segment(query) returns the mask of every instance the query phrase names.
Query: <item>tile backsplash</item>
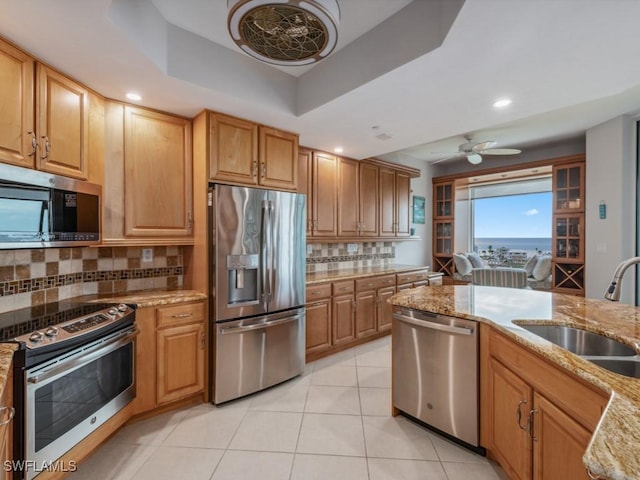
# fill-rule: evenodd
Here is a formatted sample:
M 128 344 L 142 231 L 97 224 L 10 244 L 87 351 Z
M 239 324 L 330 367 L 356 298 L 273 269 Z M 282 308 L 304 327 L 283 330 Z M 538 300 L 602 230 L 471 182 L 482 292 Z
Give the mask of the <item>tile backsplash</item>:
M 395 263 L 395 246 L 393 242 L 367 242 L 354 244 L 357 248 L 357 252 L 349 253 L 347 243 L 329 243 L 307 244 L 307 248 L 311 247 L 311 253 L 307 253 L 307 272 L 318 272 L 348 268 L 355 268 L 373 266 L 381 266 Z
M 182 246 L 156 246 L 154 247 L 103 247 L 30 249 L 20 250 L 0 250 L 0 313 L 31 306 L 38 305 L 83 295 L 101 293 L 120 293 L 128 291 L 153 288 L 177 288 L 182 286 L 184 269 Z M 152 249 L 153 260 L 149 262 L 142 262 L 142 248 Z

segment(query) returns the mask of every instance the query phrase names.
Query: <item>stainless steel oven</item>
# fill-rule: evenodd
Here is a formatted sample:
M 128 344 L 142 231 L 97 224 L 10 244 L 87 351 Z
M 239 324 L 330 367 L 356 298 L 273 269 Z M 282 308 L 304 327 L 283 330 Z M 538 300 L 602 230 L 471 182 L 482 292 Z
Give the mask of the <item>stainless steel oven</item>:
M 90 305 L 77 306 L 79 313 L 89 312 L 57 324 L 55 318 L 47 321 L 52 324 L 15 338 L 22 347 L 17 351 L 14 390 L 16 404 L 14 450 L 16 459 L 24 462 L 15 464 L 14 478 L 31 479 L 54 464 L 62 456 L 135 398 L 135 338 L 138 332 L 135 326 L 135 309 L 127 305 Z M 74 314 L 64 313 L 62 317 Z

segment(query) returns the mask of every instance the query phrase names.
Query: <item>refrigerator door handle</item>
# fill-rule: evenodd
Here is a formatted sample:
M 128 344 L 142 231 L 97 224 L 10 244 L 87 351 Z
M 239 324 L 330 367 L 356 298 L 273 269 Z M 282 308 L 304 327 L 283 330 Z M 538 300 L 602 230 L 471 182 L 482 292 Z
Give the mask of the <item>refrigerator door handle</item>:
M 267 304 L 271 302 L 272 288 L 272 263 L 273 259 L 272 232 L 272 216 L 273 204 L 268 200 L 263 200 L 262 205 L 261 262 L 261 298 L 266 310 Z
M 245 326 L 223 327 L 219 329 L 219 334 L 223 335 L 228 334 L 236 334 L 259 329 L 272 327 L 274 326 L 292 322 L 300 320 L 301 315 L 294 315 L 294 316 L 263 323 L 259 323 Z
M 268 301 L 271 302 L 273 298 L 274 268 L 275 260 L 275 245 L 274 232 L 275 230 L 273 222 L 274 222 L 274 205 L 273 201 L 269 201 L 269 264 L 268 275 L 269 279 L 267 296 L 268 294 Z

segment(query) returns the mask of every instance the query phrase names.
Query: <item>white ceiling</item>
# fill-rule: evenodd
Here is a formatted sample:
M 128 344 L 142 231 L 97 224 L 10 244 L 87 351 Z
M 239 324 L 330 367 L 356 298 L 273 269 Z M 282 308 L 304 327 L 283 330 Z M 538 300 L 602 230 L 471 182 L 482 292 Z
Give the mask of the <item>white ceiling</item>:
M 407 157 L 432 160 L 447 156 L 439 152 L 455 152 L 467 133 L 476 141 L 495 140 L 499 147 L 525 147 L 583 135 L 585 130 L 614 116 L 640 112 L 640 2 L 635 0 L 465 0 L 385 0 L 339 0 L 341 11 L 339 50 L 313 68 L 277 69 L 245 56 L 226 36 L 226 0 L 0 0 L 0 35 L 109 98 L 125 100 L 124 93 L 135 89 L 143 95 L 142 105 L 191 117 L 205 107 L 299 133 L 301 145 L 328 150 L 339 144 L 345 148 L 344 155 L 354 158 L 379 157 L 401 160 Z M 513 100 L 512 106 L 498 111 L 491 106 L 495 99 L 506 96 Z M 384 141 L 375 137 L 382 132 L 392 137 Z

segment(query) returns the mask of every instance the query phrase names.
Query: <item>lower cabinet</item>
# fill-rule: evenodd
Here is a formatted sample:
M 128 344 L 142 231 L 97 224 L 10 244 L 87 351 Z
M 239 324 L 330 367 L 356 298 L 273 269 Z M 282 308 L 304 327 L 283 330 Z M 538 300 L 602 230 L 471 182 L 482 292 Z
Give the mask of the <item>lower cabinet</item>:
M 331 348 L 332 341 L 331 308 L 331 284 L 308 286 L 306 292 L 307 303 L 306 306 L 306 327 L 305 331 L 306 339 L 306 353 L 307 355 L 325 351 Z
M 581 460 L 607 402 L 606 394 L 590 387 L 568 373 L 564 372 L 498 333 L 491 330 L 489 344 L 489 372 L 483 425 L 488 431 L 486 436 L 488 455 L 499 462 L 510 479 L 531 480 L 590 479 Z
M 361 338 L 391 329 L 392 317 L 392 310 L 391 305 L 387 303 L 387 299 L 391 297 L 396 291 L 396 278 L 395 274 L 391 274 L 356 280 L 356 334 L 357 338 Z
M 332 346 L 347 344 L 356 339 L 355 328 L 355 318 L 356 304 L 354 296 L 354 281 L 344 281 L 342 282 L 334 282 L 332 285 L 332 328 Z
M 140 331 L 137 343 L 136 358 L 136 371 L 137 393 L 134 405 L 134 414 L 142 413 L 171 402 L 203 392 L 205 387 L 205 357 L 206 351 L 205 314 L 206 310 L 204 301 L 156 307 L 141 308 L 136 313 L 136 322 Z
M 12 454 L 13 428 L 14 405 L 13 400 L 13 364 L 12 362 L 7 371 L 7 377 L 5 387 L 0 402 L 0 466 L 5 467 L 6 463 L 14 458 Z M 3 480 L 12 478 L 11 472 L 7 468 L 0 468 L 0 480 Z

